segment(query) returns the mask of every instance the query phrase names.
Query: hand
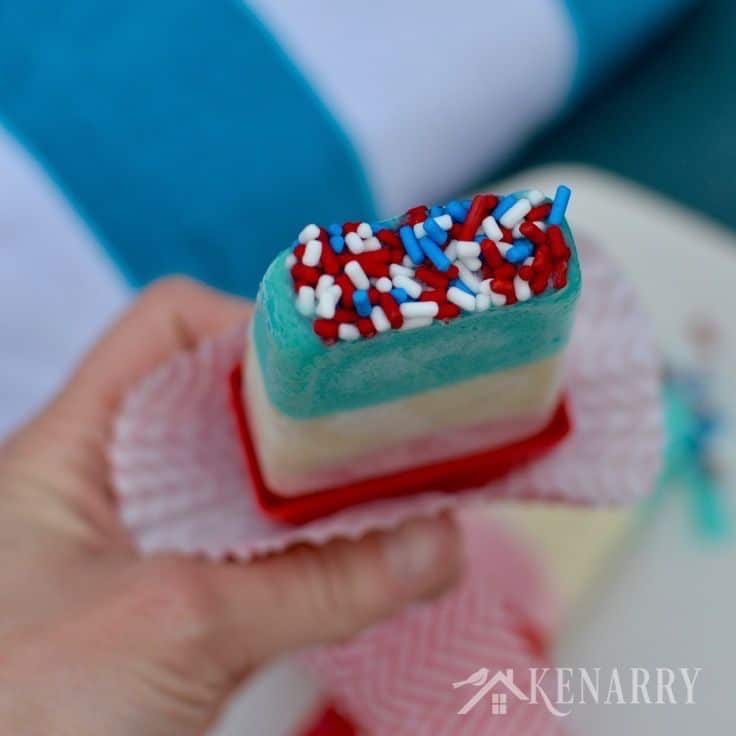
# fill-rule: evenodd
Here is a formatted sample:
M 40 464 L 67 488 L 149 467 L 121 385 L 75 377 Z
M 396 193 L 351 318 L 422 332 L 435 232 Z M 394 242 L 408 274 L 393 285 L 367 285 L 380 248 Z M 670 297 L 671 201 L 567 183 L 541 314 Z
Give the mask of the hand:
M 458 546 L 454 525 L 447 519 L 410 522 L 395 532 L 371 535 L 357 542 L 337 541 L 318 549 L 305 546 L 251 564 L 215 563 L 170 555 L 142 559 L 117 519 L 105 456 L 111 421 L 124 391 L 173 352 L 191 347 L 201 338 L 235 324 L 247 314 L 248 305 L 180 278 L 152 286 L 88 355 L 65 390 L 35 419 L 0 449 L 0 732 L 28 736 L 103 734 L 107 736 L 162 736 L 200 734 L 212 723 L 233 689 L 258 666 L 281 653 L 310 644 L 340 640 L 395 612 L 411 601 L 433 596 L 450 584 L 458 570 Z

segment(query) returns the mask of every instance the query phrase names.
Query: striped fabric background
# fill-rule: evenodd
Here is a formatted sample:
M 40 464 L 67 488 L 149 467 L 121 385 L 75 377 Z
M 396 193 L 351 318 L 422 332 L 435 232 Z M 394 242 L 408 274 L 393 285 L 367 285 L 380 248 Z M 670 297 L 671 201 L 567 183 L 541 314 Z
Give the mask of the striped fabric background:
M 625 8 L 614 0 L 520 0 L 516 2 L 401 0 L 303 2 L 299 0 L 166 0 L 117 4 L 80 0 L 64 8 L 38 0 L 0 3 L 0 437 L 50 395 L 88 344 L 141 286 L 164 273 L 183 272 L 239 294 L 253 296 L 265 266 L 307 220 L 328 221 L 390 214 L 407 206 L 456 194 L 505 162 L 527 139 L 557 117 L 692 0 L 642 0 Z

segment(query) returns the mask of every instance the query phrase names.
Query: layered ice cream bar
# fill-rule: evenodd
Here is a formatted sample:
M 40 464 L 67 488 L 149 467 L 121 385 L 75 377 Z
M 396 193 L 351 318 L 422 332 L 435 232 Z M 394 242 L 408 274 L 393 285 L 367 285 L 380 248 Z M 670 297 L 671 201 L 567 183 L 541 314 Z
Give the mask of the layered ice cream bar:
M 552 201 L 534 189 L 504 196 L 486 194 L 440 206 L 414 208 L 390 221 L 305 226 L 292 246 L 277 257 L 262 281 L 246 351 L 243 397 L 260 474 L 271 492 L 283 498 L 311 494 L 505 446 L 536 434 L 549 423 L 561 400 L 563 359 L 581 286 L 581 275 L 573 238 L 564 216 L 571 190 L 561 185 Z

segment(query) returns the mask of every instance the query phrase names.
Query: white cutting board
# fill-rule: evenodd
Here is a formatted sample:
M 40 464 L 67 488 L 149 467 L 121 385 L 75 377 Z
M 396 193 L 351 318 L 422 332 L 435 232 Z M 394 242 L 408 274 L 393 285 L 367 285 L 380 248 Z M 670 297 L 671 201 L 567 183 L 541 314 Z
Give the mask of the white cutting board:
M 732 582 L 736 569 L 736 543 L 711 544 L 695 536 L 686 495 L 674 492 L 648 527 L 633 534 L 637 511 L 597 511 L 536 507 L 497 510 L 539 545 L 569 615 L 561 634 L 557 658 L 560 666 L 618 667 L 703 666 L 694 706 L 658 707 L 607 706 L 578 708 L 568 723 L 572 733 L 601 736 L 632 734 L 679 736 L 731 732 L 736 722 L 732 704 L 732 658 L 736 652 L 736 587 Z M 714 358 L 716 378 L 714 389 L 736 427 L 736 390 L 728 386 L 729 375 L 736 381 L 736 237 L 727 230 L 636 185 L 602 172 L 577 166 L 551 166 L 525 172 L 489 188 L 504 191 L 534 187 L 552 193 L 559 182 L 568 184 L 574 191 L 568 215 L 578 235 L 591 238 L 611 252 L 636 285 L 651 316 L 663 350 L 681 364 L 692 366 L 697 358 L 688 339 L 693 323 L 715 318 L 722 340 Z M 284 663 L 265 674 L 238 698 L 216 732 L 217 736 L 238 736 L 244 732 L 272 736 L 287 734 L 315 702 L 319 690 L 298 671 Z M 736 488 L 736 431 L 723 435 L 719 455 Z

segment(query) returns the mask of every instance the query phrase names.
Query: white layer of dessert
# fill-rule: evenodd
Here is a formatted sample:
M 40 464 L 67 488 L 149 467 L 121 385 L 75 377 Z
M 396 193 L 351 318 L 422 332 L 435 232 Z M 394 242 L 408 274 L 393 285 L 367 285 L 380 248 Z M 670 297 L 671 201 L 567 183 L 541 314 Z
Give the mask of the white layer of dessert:
M 258 361 L 253 355 L 247 359 L 243 389 L 255 446 L 264 480 L 271 490 L 284 496 L 296 496 L 402 470 L 490 449 L 527 437 L 542 429 L 549 421 L 559 401 L 564 355 L 559 353 L 542 360 L 396 400 L 312 419 L 292 419 L 279 412 L 268 400 Z

